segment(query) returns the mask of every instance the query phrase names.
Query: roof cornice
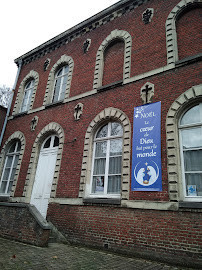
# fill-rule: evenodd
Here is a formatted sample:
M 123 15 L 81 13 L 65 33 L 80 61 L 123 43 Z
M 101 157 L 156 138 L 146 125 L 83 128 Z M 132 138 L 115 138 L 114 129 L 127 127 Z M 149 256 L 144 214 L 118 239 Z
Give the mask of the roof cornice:
M 38 46 L 32 50 L 14 60 L 18 66 L 19 61 L 23 61 L 23 65 L 29 63 L 36 59 L 41 57 L 50 52 L 60 47 L 65 44 L 70 42 L 76 38 L 81 36 L 86 33 L 91 31 L 113 20 L 118 17 L 120 17 L 126 13 L 143 4 L 150 0 L 122 0 L 118 2 L 100 12 L 86 20 L 67 30 L 53 38 L 42 44 Z

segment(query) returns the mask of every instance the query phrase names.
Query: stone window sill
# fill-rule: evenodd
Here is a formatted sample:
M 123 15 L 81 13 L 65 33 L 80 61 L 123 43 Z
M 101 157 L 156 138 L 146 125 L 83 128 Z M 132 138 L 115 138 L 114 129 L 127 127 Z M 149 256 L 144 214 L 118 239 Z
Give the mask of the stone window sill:
M 179 208 L 196 209 L 202 209 L 202 202 L 188 202 L 182 201 L 180 202 L 179 203 Z
M 123 80 L 119 80 L 121 81 L 114 82 L 110 84 L 99 87 L 97 90 L 98 93 L 101 92 L 112 89 L 116 87 L 124 85 L 123 84 Z
M 0 195 L 0 202 L 8 202 L 10 197 L 8 196 Z
M 12 116 L 16 118 L 19 117 L 26 115 L 27 115 L 28 111 L 23 111 L 25 112 L 21 112 L 14 115 Z
M 97 204 L 106 205 L 120 205 L 121 203 L 121 199 L 117 198 L 119 199 L 115 198 L 84 198 L 83 201 L 84 204 L 88 204 L 92 205 L 96 204 L 97 206 Z
M 63 100 L 61 100 L 59 101 L 45 105 L 45 108 L 48 108 L 57 106 L 63 104 Z
M 199 54 L 192 56 L 190 56 L 186 58 L 179 60 L 175 63 L 176 68 L 177 67 L 189 64 L 190 63 L 192 63 L 197 62 L 202 60 L 202 53 L 199 53 Z

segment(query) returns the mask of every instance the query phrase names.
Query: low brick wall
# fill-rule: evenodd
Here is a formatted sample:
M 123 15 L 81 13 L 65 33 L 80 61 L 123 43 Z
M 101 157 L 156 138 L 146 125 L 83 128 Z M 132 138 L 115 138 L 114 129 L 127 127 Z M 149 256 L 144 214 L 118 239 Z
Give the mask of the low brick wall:
M 201 254 L 202 242 L 202 222 L 200 210 L 196 210 L 188 211 L 184 210 L 180 211 L 165 211 L 149 210 L 133 209 L 110 206 L 76 206 L 53 204 L 49 204 L 48 218 L 66 237 L 68 241 L 101 248 L 107 248 L 119 252 L 172 263 L 190 266 L 197 266 L 202 265 L 202 258 Z
M 5 203 L 1 202 L 0 205 L 0 236 L 10 239 L 39 246 L 47 246 L 49 238 L 50 232 L 50 228 L 46 221 L 42 218 L 34 206 L 29 205 L 20 203 Z

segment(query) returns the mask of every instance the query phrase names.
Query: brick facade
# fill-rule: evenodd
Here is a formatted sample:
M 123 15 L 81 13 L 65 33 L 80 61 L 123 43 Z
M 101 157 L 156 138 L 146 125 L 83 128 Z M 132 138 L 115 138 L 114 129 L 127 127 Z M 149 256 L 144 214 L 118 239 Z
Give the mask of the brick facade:
M 0 107 L 0 130 L 1 132 L 4 124 L 4 122 L 6 115 L 7 109 L 1 106 Z
M 60 142 L 49 203 L 47 217 L 66 237 L 69 241 L 89 245 L 107 248 L 128 253 L 135 253 L 149 257 L 151 253 L 157 258 L 164 260 L 175 258 L 176 262 L 199 265 L 202 261 L 201 254 L 201 202 L 183 202 L 181 187 L 181 170 L 178 138 L 171 136 L 176 133 L 171 128 L 172 123 L 176 128 L 179 119 L 184 111 L 190 106 L 202 101 L 202 92 L 200 70 L 201 60 L 199 44 L 199 12 L 201 1 L 181 1 L 177 0 L 165 1 L 136 1 L 124 0 L 75 27 L 17 59 L 16 63 L 23 61 L 14 96 L 9 119 L 3 141 L 1 152 L 0 173 L 2 173 L 4 157 L 12 135 L 17 131 L 24 135 L 24 148 L 20 158 L 9 200 L 15 202 L 30 203 L 38 159 L 42 143 L 47 136 L 54 133 L 59 137 Z M 142 105 L 140 88 L 148 82 L 154 84 L 154 95 L 152 102 L 162 101 L 161 131 L 162 177 L 162 192 L 130 191 L 131 179 L 133 114 L 134 107 Z M 98 128 L 109 120 L 118 121 L 124 128 L 124 136 L 121 198 L 118 205 L 106 201 L 84 201 L 91 170 L 93 137 Z M 68 64 L 70 69 L 64 101 L 51 104 L 51 97 L 55 73 L 63 64 Z M 15 108 L 20 108 L 23 90 L 27 81 L 34 76 L 28 74 L 38 74 L 34 77 L 37 82 L 28 112 L 21 113 Z M 153 8 L 154 13 L 150 23 L 146 24 L 142 21 L 142 14 L 148 8 Z M 74 114 L 77 103 L 82 103 L 83 108 L 80 120 L 75 120 Z M 39 120 L 34 130 L 30 129 L 31 122 L 36 115 Z M 91 42 L 87 52 L 83 53 L 83 45 L 88 38 Z M 44 69 L 46 59 L 50 59 L 50 64 Z M 186 91 L 194 88 L 192 95 Z M 177 155 L 173 154 L 176 143 Z M 184 93 L 184 102 L 179 98 Z

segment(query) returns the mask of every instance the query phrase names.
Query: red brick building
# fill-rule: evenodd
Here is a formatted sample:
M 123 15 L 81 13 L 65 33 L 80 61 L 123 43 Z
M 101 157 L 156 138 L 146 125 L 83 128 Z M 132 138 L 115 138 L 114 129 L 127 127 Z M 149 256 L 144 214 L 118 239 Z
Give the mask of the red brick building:
M 0 130 L 1 132 L 4 124 L 4 122 L 6 115 L 7 109 L 4 107 L 0 105 Z
M 201 0 L 140 1 L 123 0 L 18 58 L 15 61 L 19 68 L 19 74 L 8 123 L 1 148 L 0 179 L 0 198 L 8 203 L 1 203 L 0 211 L 9 205 L 35 205 L 43 217 L 52 222 L 57 228 L 70 242 L 111 249 L 116 251 L 200 266 L 201 260 L 202 223 L 201 218 L 202 188 L 202 88 L 200 75 L 201 59 L 200 27 L 201 23 L 199 14 L 201 6 Z M 133 127 L 134 108 L 146 104 L 154 103 L 161 101 L 161 149 L 162 191 L 131 191 L 132 150 Z M 20 240 L 28 241 L 26 237 Z

